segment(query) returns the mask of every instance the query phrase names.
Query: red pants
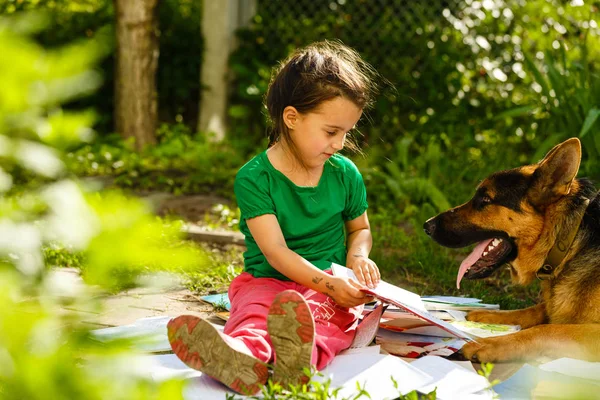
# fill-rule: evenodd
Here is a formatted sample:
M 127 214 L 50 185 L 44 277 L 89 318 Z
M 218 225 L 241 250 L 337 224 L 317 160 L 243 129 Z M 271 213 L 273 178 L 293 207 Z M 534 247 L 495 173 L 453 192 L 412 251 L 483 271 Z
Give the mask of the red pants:
M 340 351 L 348 348 L 353 340 L 358 318 L 362 312 L 362 306 L 349 309 L 338 305 L 327 296 L 292 281 L 283 281 L 271 278 L 256 278 L 248 273 L 244 272 L 232 281 L 228 293 L 231 304 L 230 317 L 225 326 L 224 333 L 230 337 L 240 340 L 253 356 L 264 362 L 274 362 L 276 356 L 269 336 L 267 332 L 267 317 L 270 306 L 275 296 L 282 291 L 290 289 L 295 290 L 304 296 L 312 312 L 315 323 L 315 343 L 312 356 L 312 364 L 317 366 L 318 371 L 324 369 Z

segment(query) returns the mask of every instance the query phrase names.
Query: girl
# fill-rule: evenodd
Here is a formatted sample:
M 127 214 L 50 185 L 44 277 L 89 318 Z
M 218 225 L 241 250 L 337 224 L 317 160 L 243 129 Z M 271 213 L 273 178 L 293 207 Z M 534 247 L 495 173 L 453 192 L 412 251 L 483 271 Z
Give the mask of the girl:
M 269 86 L 266 104 L 272 124 L 269 148 L 251 160 L 239 170 L 233 187 L 241 210 L 240 227 L 245 236 L 244 272 L 232 281 L 228 292 L 232 311 L 222 334 L 206 321 L 192 316 L 179 316 L 168 324 L 169 339 L 175 354 L 188 365 L 218 380 L 239 393 L 256 394 L 268 378 L 267 364 L 274 362 L 273 380 L 283 385 L 305 383 L 309 380 L 303 369 L 313 366 L 320 370 L 327 366 L 338 353 L 351 345 L 363 303 L 373 300 L 359 289 L 376 286 L 381 277 L 376 265 L 369 257 L 372 241 L 367 212 L 366 190 L 360 173 L 351 161 L 337 153 L 345 146 L 348 132 L 354 128 L 365 108 L 371 104 L 375 86 L 370 79 L 375 73 L 355 51 L 337 42 L 320 42 L 296 51 L 279 68 Z M 359 281 L 330 275 L 331 262 L 345 265 L 354 271 Z

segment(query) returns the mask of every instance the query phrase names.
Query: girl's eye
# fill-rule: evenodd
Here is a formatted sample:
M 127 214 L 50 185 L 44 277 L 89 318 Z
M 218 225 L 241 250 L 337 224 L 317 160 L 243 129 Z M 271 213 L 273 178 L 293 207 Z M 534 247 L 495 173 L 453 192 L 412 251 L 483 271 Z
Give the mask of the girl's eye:
M 327 131 L 327 134 L 331 136 L 335 136 L 336 132 L 334 131 Z

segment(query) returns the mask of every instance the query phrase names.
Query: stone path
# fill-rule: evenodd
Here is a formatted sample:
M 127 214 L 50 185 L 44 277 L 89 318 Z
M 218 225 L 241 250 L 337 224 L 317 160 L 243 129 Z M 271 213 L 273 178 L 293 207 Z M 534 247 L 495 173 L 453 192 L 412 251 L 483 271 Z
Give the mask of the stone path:
M 215 317 L 212 305 L 200 301 L 194 293 L 182 286 L 172 286 L 167 288 L 158 289 L 154 288 L 138 288 L 124 291 L 114 295 L 103 295 L 99 297 L 100 308 L 91 308 L 85 305 L 63 307 L 65 312 L 79 314 L 83 323 L 94 329 L 131 324 L 141 318 L 161 316 L 175 316 L 183 314 L 190 314 L 209 319 L 213 322 L 223 324 L 222 320 Z M 59 268 L 55 272 L 60 275 L 70 275 L 69 280 L 77 279 L 83 285 L 77 269 L 67 268 Z

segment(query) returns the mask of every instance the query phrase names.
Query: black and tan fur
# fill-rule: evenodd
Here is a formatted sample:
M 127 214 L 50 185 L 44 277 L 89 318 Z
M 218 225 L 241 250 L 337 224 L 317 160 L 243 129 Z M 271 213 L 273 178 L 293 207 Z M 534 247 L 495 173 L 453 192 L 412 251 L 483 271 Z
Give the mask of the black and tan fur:
M 571 357 L 600 362 L 600 197 L 590 181 L 576 178 L 581 158 L 581 145 L 578 139 L 572 138 L 556 146 L 537 164 L 495 173 L 484 180 L 478 187 L 474 196 L 469 202 L 440 214 L 424 223 L 425 231 L 437 242 L 448 247 L 462 247 L 493 237 L 503 239 L 504 246 L 502 254 L 495 260 L 481 262 L 482 267 L 475 267 L 464 277 L 474 279 L 486 277 L 501 265 L 509 264 L 513 282 L 526 285 L 542 275 L 542 303 L 524 310 L 504 311 L 475 311 L 468 314 L 467 319 L 473 321 L 521 325 L 522 331 L 499 337 L 483 339 L 467 344 L 462 351 L 467 358 L 486 362 Z M 572 243 L 551 274 L 545 276 L 539 272 L 548 262 L 548 254 L 570 231 L 574 237 Z

